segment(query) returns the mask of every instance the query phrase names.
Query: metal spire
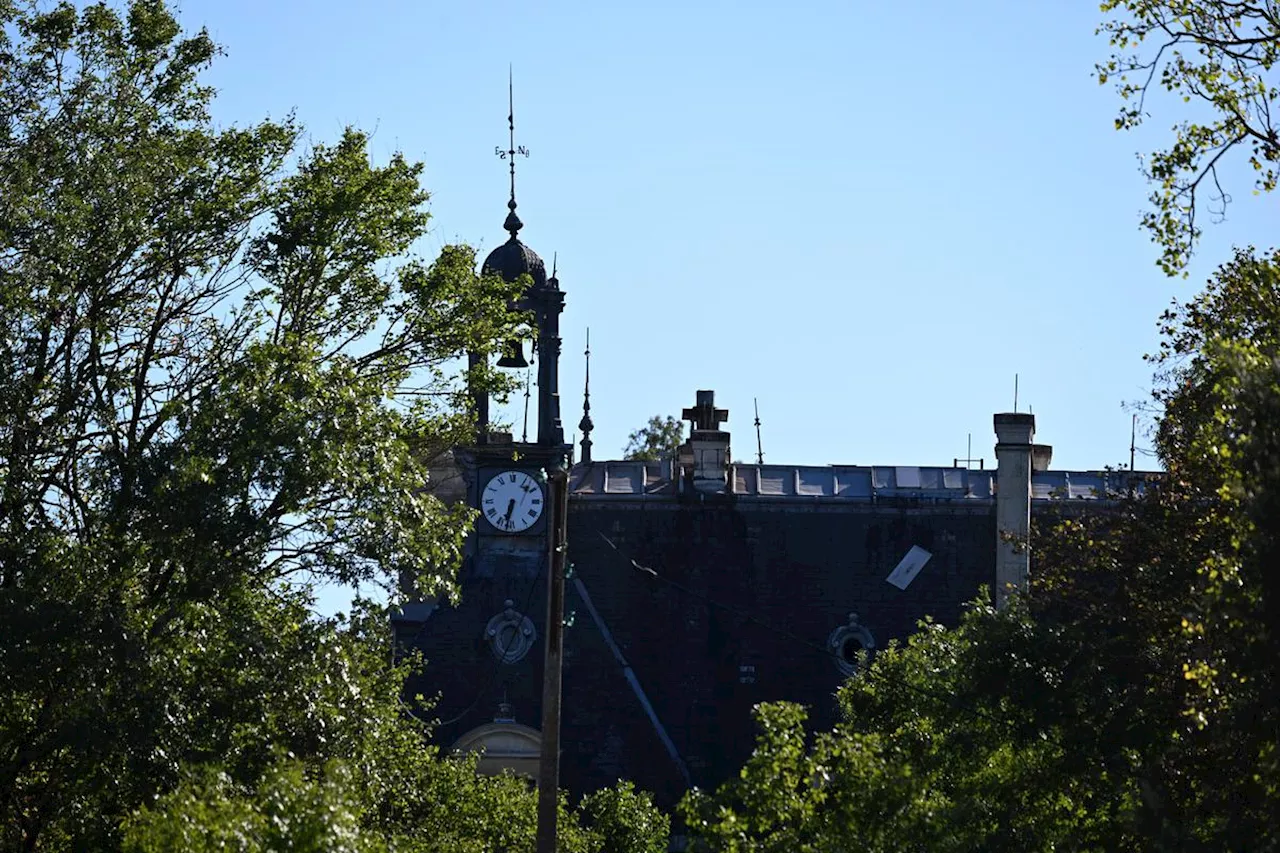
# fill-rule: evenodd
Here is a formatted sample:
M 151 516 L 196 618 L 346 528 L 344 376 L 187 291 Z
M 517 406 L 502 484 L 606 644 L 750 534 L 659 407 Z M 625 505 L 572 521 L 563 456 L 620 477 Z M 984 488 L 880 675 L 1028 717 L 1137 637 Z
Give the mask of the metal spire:
M 763 465 L 763 456 L 761 438 L 761 423 L 759 418 L 758 405 L 758 398 L 753 398 L 755 413 L 754 425 L 757 433 L 757 464 Z
M 516 213 L 517 204 L 515 193 L 515 159 L 518 152 L 528 157 L 528 150 L 523 147 L 517 148 L 515 143 L 514 130 L 514 120 L 513 77 L 511 66 L 509 64 L 509 149 L 505 152 L 498 151 L 500 156 L 504 156 L 509 161 L 510 183 L 510 194 L 508 205 L 509 212 L 504 223 L 504 228 L 510 233 L 512 240 L 517 239 L 517 235 L 523 224 Z
M 582 462 L 591 463 L 591 450 L 592 442 L 590 436 L 593 425 L 590 415 L 589 390 L 590 372 L 589 374 L 590 359 L 589 326 L 586 335 L 586 346 L 585 353 L 586 367 L 584 384 L 583 415 L 578 427 L 583 431 L 583 438 L 580 443 L 582 448 Z

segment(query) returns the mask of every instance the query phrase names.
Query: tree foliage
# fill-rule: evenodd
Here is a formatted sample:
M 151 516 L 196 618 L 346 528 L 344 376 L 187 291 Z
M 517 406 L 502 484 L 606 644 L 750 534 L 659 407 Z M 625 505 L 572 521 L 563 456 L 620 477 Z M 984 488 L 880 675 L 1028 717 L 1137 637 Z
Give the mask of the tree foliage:
M 1134 129 L 1148 118 L 1148 101 L 1160 88 L 1196 107 L 1201 119 L 1184 119 L 1174 126 L 1174 144 L 1147 157 L 1143 172 L 1155 186 L 1150 197 L 1151 209 L 1143 215 L 1143 225 L 1163 251 L 1159 264 L 1170 275 L 1184 270 L 1201 233 L 1197 212 L 1206 204 L 1211 215 L 1223 216 L 1230 198 L 1219 179 L 1219 168 L 1240 151 L 1256 175 L 1255 193 L 1275 190 L 1280 160 L 1280 11 L 1272 0 L 1103 0 L 1101 10 L 1116 15 L 1100 25 L 1115 52 L 1096 67 L 1099 83 L 1114 81 L 1123 102 L 1115 124 L 1118 129 Z
M 631 433 L 624 451 L 624 459 L 632 460 L 655 461 L 664 456 L 673 456 L 683 440 L 683 422 L 672 416 L 665 417 L 654 414 L 649 420 L 647 425 Z
M 341 765 L 330 765 L 319 778 L 311 778 L 300 761 L 275 764 L 265 773 L 250 796 L 239 793 L 227 775 L 208 770 L 202 778 L 188 780 L 153 806 L 146 807 L 131 819 L 124 848 L 131 853 L 165 853 L 180 850 L 190 853 L 216 853 L 228 850 L 261 853 L 272 851 L 295 851 L 299 853 L 376 853 L 388 847 L 361 826 L 360 804 L 349 785 L 348 774 Z
M 713 793 L 693 791 L 680 806 L 694 838 L 711 851 L 782 850 L 1280 850 L 1280 539 L 1275 532 L 1280 514 L 1280 253 L 1242 249 L 1218 270 L 1201 296 L 1164 314 L 1162 347 L 1151 359 L 1157 368 L 1158 448 L 1166 474 L 1129 495 L 1107 513 L 1064 516 L 1034 532 L 1032 587 L 999 612 L 981 596 L 953 629 L 926 621 L 918 634 L 881 652 L 839 691 L 842 722 L 831 731 L 807 734 L 804 709 L 786 703 L 760 706 L 758 747 L 739 778 Z M 1147 117 L 1145 99 L 1154 84 L 1210 109 L 1211 121 L 1178 124 L 1174 145 L 1148 160 L 1148 176 L 1158 185 L 1144 223 L 1164 252 L 1161 264 L 1171 274 L 1184 268 L 1200 232 L 1195 218 L 1202 187 L 1214 187 L 1218 206 L 1227 202 L 1217 172 L 1226 154 L 1244 148 L 1263 192 L 1274 189 L 1280 155 L 1272 109 L 1279 101 L 1274 76 L 1280 29 L 1274 4 L 1207 0 L 1104 0 L 1102 10 L 1122 15 L 1103 25 L 1118 53 L 1098 68 L 1102 83 L 1117 77 L 1124 104 L 1117 126 L 1131 129 Z
M 1224 385 L 1232 366 L 1214 355 L 1211 347 L 1214 340 L 1248 341 L 1264 352 L 1280 352 L 1280 249 L 1260 255 L 1252 246 L 1236 250 L 1234 257 L 1219 270 L 1200 294 L 1186 304 L 1175 304 L 1161 316 L 1162 341 L 1158 350 L 1147 358 L 1157 368 L 1154 400 L 1165 415 L 1161 420 L 1155 437 L 1160 458 L 1178 461 L 1182 467 L 1192 466 L 1197 458 L 1195 448 L 1203 425 L 1213 420 L 1215 410 L 1224 404 Z
M 393 665 L 386 609 L 364 602 L 349 619 L 318 619 L 310 612 L 312 580 L 380 583 L 394 603 L 404 581 L 427 593 L 449 593 L 471 515 L 432 497 L 426 463 L 470 432 L 457 358 L 468 350 L 494 351 L 522 319 L 508 309 L 522 284 L 477 277 L 473 252 L 452 246 L 428 263 L 411 253 L 428 222 L 419 166 L 398 156 L 371 164 L 364 135 L 349 129 L 336 142 L 299 150 L 293 121 L 217 129 L 209 116 L 212 91 L 198 80 L 218 51 L 206 33 L 186 34 L 162 0 L 135 0 L 126 7 L 0 3 L 0 445 L 0 848 L 109 851 L 123 843 L 122 820 L 142 807 L 127 836 L 134 849 L 382 849 L 531 849 L 534 800 L 523 780 L 477 780 L 471 763 L 439 757 L 401 694 L 408 666 Z M 471 379 L 501 391 L 498 379 L 479 373 Z
M 621 780 L 613 787 L 588 794 L 579 804 L 579 813 L 590 828 L 592 845 L 602 853 L 666 853 L 669 841 L 669 818 L 655 807 L 649 794 L 635 789 L 632 783 Z
M 758 748 L 739 779 L 714 794 L 694 792 L 682 806 L 692 832 L 712 850 L 976 850 L 1272 850 L 1280 848 L 1280 545 L 1274 520 L 1280 517 L 1280 345 L 1279 258 L 1243 252 L 1218 272 L 1200 299 L 1166 316 L 1160 397 L 1165 404 L 1158 442 L 1168 472 L 1106 513 L 1064 517 L 1034 534 L 1032 588 L 1000 612 L 980 598 L 953 629 L 926 622 L 907 643 L 884 650 L 838 693 L 843 722 L 831 731 L 807 737 L 802 708 L 763 706 Z
M 516 776 L 477 776 L 474 757 L 441 759 L 428 754 L 402 755 L 393 809 L 369 797 L 352 765 L 332 761 L 318 768 L 284 755 L 267 769 L 253 787 L 238 784 L 216 769 L 201 768 L 154 804 L 142 808 L 127 820 L 124 847 L 126 853 L 167 853 L 178 850 L 200 853 L 232 849 L 253 853 L 285 850 L 300 853 L 433 853 L 452 850 L 460 853 L 531 852 L 536 848 L 536 791 Z M 665 817 L 626 783 L 589 796 L 576 812 L 561 803 L 557 849 L 566 853 L 664 853 L 668 844 Z

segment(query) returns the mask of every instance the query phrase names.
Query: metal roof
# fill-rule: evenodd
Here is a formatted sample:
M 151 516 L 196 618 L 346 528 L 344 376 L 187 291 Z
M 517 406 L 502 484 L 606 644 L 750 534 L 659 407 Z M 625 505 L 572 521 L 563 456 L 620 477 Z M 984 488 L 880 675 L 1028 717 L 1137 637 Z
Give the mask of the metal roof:
M 916 498 L 940 501 L 977 501 L 993 499 L 996 469 L 978 470 L 954 467 L 908 466 L 803 466 L 738 464 L 728 466 L 730 492 L 741 498 L 776 499 L 821 499 L 871 502 L 879 498 Z M 598 499 L 674 496 L 677 492 L 672 475 L 672 461 L 645 462 L 624 460 L 581 463 L 574 466 L 569 484 L 575 498 Z M 1032 501 L 1093 500 L 1118 497 L 1133 484 L 1140 490 L 1145 479 L 1159 475 L 1148 472 L 1106 471 L 1047 471 L 1032 473 Z

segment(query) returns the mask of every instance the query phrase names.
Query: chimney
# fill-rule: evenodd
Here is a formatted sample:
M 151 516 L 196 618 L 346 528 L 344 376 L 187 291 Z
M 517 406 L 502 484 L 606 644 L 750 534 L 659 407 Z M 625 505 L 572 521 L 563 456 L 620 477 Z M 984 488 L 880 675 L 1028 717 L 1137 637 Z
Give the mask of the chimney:
M 695 407 L 683 409 L 682 418 L 691 421 L 691 433 L 687 446 L 692 459 L 692 478 L 694 489 L 704 493 L 722 493 L 726 490 L 727 467 L 730 460 L 729 433 L 719 429 L 721 423 L 728 420 L 727 409 L 716 409 L 714 403 L 714 390 L 699 390 L 696 395 L 697 403 Z
M 1029 544 L 1031 493 L 1031 476 L 1033 465 L 1034 415 L 1019 413 L 1004 413 L 994 415 L 994 428 L 997 436 L 996 513 L 997 538 L 996 547 L 996 607 L 1003 607 L 1014 589 L 1025 589 L 1029 573 Z

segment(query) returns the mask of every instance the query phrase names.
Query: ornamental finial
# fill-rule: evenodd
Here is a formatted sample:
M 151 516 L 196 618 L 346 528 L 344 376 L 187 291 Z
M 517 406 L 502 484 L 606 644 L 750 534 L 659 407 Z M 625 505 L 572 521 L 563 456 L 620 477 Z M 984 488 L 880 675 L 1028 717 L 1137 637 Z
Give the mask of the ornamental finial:
M 586 367 L 584 384 L 583 415 L 578 427 L 583 431 L 583 437 L 580 443 L 582 450 L 582 461 L 590 464 L 592 442 L 590 436 L 593 427 L 593 423 L 590 416 L 589 390 L 590 372 L 590 359 L 589 326 L 586 335 L 586 346 L 585 353 Z

